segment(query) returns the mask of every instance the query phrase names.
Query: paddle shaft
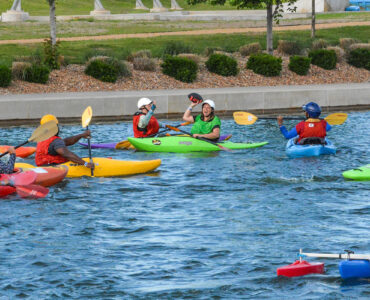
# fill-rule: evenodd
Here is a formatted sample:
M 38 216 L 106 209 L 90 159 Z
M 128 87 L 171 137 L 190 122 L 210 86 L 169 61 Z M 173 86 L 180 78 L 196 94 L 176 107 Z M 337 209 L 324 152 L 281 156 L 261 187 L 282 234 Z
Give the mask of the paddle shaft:
M 362 254 L 350 254 L 346 253 L 342 254 L 334 254 L 308 253 L 303 253 L 303 252 L 298 255 L 309 257 L 324 258 L 349 259 L 356 260 L 370 260 L 370 255 Z
M 167 128 L 154 134 L 152 134 L 146 137 L 153 137 L 160 134 L 164 133 L 172 129 L 169 128 Z M 182 123 L 175 126 L 171 126 L 177 128 L 181 126 L 185 126 L 190 124 L 190 122 L 184 122 L 186 123 Z
M 16 149 L 25 145 L 29 143 L 29 141 L 27 141 L 23 142 L 23 143 L 18 145 L 14 147 Z M 0 155 L 0 158 L 4 156 L 10 152 L 8 151 L 5 152 Z
M 91 144 L 90 137 L 88 139 L 88 145 L 89 155 L 90 163 L 93 163 L 92 158 Z M 91 170 L 91 176 L 94 176 L 94 171 L 92 167 Z M 87 125 L 86 129 L 89 130 Z

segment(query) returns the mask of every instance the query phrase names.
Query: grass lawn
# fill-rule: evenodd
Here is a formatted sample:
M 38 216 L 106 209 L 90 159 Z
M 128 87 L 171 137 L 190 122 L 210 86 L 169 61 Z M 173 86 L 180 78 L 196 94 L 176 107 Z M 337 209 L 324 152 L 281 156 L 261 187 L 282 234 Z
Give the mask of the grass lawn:
M 207 47 L 219 47 L 228 52 L 233 52 L 238 50 L 240 46 L 254 42 L 259 42 L 264 49 L 266 46 L 266 38 L 265 34 L 219 34 L 215 35 L 181 36 L 165 36 L 152 38 L 91 41 L 71 42 L 62 42 L 60 49 L 61 54 L 68 58 L 70 63 L 84 63 L 86 55 L 92 52 L 113 56 L 121 59 L 125 59 L 129 53 L 144 49 L 150 49 L 154 57 L 161 57 L 166 44 L 171 41 L 180 41 L 191 47 L 194 53 L 202 54 Z M 363 42 L 368 42 L 369 34 L 369 26 L 358 26 L 356 27 L 347 27 L 317 30 L 317 39 L 325 39 L 330 45 L 338 45 L 340 38 L 353 38 Z M 14 58 L 18 56 L 27 56 L 32 55 L 36 52 L 42 53 L 42 44 L 33 44 L 31 45 L 0 45 L 0 63 L 4 63 L 10 65 Z M 281 39 L 296 41 L 302 44 L 304 47 L 309 48 L 312 43 L 310 36 L 310 30 L 304 31 L 294 31 L 274 32 L 274 47 L 277 47 L 277 41 Z

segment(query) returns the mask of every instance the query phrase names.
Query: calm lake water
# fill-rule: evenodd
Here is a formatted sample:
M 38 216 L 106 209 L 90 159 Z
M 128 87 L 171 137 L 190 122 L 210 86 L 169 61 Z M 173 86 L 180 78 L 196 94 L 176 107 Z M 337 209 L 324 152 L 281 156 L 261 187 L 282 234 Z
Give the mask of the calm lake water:
M 345 283 L 339 275 L 338 260 L 321 259 L 327 269 L 325 274 L 294 278 L 277 278 L 275 268 L 294 262 L 300 248 L 307 252 L 339 253 L 349 248 L 358 253 L 370 253 L 370 182 L 353 182 L 344 180 L 341 175 L 342 171 L 369 163 L 370 137 L 369 122 L 370 116 L 368 112 L 351 112 L 346 124 L 335 126 L 328 136 L 338 148 L 337 155 L 314 158 L 288 159 L 285 154 L 285 141 L 274 120 L 258 120 L 253 126 L 238 126 L 230 119 L 222 119 L 222 134 L 233 134 L 232 141 L 270 141 L 262 148 L 239 151 L 198 154 L 147 153 L 93 149 L 93 156 L 111 157 L 127 160 L 162 159 L 162 165 L 152 174 L 121 178 L 93 178 L 67 179 L 51 189 L 49 196 L 41 200 L 22 200 L 14 196 L 0 201 L 0 299 L 241 299 L 370 299 L 370 282 Z M 93 142 L 121 141 L 132 134 L 131 123 L 92 124 Z M 28 127 L 0 128 L 0 143 L 5 144 L 17 144 L 27 139 L 35 128 Z M 62 126 L 61 137 L 81 133 L 81 126 Z M 71 149 L 82 156 L 87 156 L 88 151 L 76 145 Z M 288 128 L 294 126 L 297 121 L 285 121 Z M 166 121 L 172 125 L 180 122 Z

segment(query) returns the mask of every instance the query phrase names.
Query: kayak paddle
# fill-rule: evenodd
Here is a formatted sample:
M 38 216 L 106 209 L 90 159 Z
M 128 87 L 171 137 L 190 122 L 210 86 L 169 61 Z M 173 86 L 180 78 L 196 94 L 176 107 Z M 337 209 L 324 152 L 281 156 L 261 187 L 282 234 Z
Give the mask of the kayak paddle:
M 88 106 L 85 110 L 82 115 L 82 127 L 87 129 L 88 131 L 88 126 L 92 118 L 92 110 L 91 106 Z M 90 137 L 88 139 L 88 146 L 90 163 L 93 163 L 92 158 L 91 148 Z M 91 176 L 94 176 L 94 171 L 92 167 L 91 170 Z
M 34 183 L 36 179 L 37 175 L 35 172 L 31 171 L 27 171 L 25 172 L 9 174 L 4 179 L 0 181 L 0 185 L 5 185 L 14 186 L 12 187 L 19 185 L 28 185 Z
M 219 143 L 214 142 L 202 137 L 194 137 L 191 133 L 187 132 L 175 127 L 168 125 L 165 126 L 171 130 L 172 130 L 176 131 L 181 132 L 190 136 L 191 137 L 207 142 L 212 144 L 218 147 L 222 150 L 227 151 L 231 151 L 231 149 L 229 149 L 218 144 Z
M 128 140 L 124 140 L 116 144 L 115 149 L 134 149 L 134 148 Z M 152 137 L 157 135 L 160 134 L 164 133 L 170 130 L 171 129 L 167 128 L 154 134 L 148 136 L 148 137 Z M 175 126 L 173 126 L 177 128 L 181 126 L 185 126 L 190 124 L 190 122 L 186 122 L 179 124 Z
M 54 121 L 50 121 L 48 122 L 43 124 L 36 128 L 29 139 L 21 144 L 16 146 L 15 149 L 16 149 L 30 142 L 40 142 L 49 138 L 55 135 L 58 131 L 58 127 L 56 122 Z M 0 157 L 1 157 L 9 153 L 8 151 L 0 155 Z
M 49 192 L 49 189 L 45 187 L 38 185 L 31 184 L 29 185 L 22 185 L 16 186 L 16 191 L 19 196 L 23 198 L 43 198 L 47 196 Z
M 237 124 L 242 125 L 251 125 L 255 123 L 258 119 L 276 119 L 276 117 L 258 117 L 253 114 L 248 112 L 239 111 L 233 113 L 234 120 Z M 339 125 L 343 124 L 346 120 L 348 116 L 346 113 L 333 113 L 324 118 L 330 125 Z M 291 120 L 303 120 L 306 118 L 302 117 L 284 117 L 284 119 Z

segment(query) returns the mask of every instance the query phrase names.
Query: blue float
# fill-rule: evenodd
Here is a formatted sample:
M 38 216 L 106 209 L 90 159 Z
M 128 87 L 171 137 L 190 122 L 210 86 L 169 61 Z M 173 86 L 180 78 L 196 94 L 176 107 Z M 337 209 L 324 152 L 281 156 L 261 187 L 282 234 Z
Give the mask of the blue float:
M 325 138 L 326 144 L 324 145 L 299 145 L 295 144 L 295 142 L 296 138 L 291 138 L 287 143 L 286 148 L 286 152 L 287 156 L 291 158 L 306 157 L 310 157 L 328 154 L 335 154 L 336 152 L 336 148 L 329 139 Z
M 360 11 L 360 7 L 358 6 L 349 6 L 345 8 L 345 11 Z
M 368 260 L 345 260 L 340 262 L 339 266 L 339 270 L 340 274 L 343 279 L 351 279 L 370 278 L 370 261 Z

